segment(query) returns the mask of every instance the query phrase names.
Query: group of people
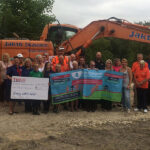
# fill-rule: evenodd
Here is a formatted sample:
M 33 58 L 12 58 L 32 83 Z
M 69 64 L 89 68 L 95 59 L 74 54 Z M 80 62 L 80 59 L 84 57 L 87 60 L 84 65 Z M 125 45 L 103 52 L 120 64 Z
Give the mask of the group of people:
M 134 83 L 135 86 L 134 91 L 135 99 L 134 101 L 135 111 L 142 110 L 146 113 L 148 111 L 147 107 L 148 101 L 148 95 L 149 79 L 150 77 L 149 72 L 148 63 L 143 60 L 143 54 L 137 54 L 137 61 L 133 63 L 132 68 L 128 67 L 128 61 L 124 57 L 121 61 L 118 57 L 113 62 L 109 59 L 104 63 L 102 60 L 102 53 L 97 51 L 95 59 L 90 61 L 89 65 L 87 65 L 84 57 L 80 57 L 77 61 L 76 55 L 72 53 L 69 57 L 64 55 L 64 48 L 59 48 L 57 52 L 57 56 L 53 57 L 50 61 L 48 53 L 41 55 L 36 55 L 35 59 L 25 58 L 19 53 L 11 62 L 8 53 L 3 54 L 2 59 L 0 62 L 0 84 L 1 100 L 3 103 L 5 105 L 9 103 L 9 114 L 11 115 L 15 113 L 15 106 L 16 102 L 22 103 L 22 101 L 11 99 L 10 92 L 11 94 L 11 84 L 12 76 L 34 77 L 43 78 L 49 78 L 50 74 L 55 73 L 61 72 L 65 72 L 71 70 L 84 69 L 88 68 L 89 69 L 110 70 L 124 73 L 123 74 L 122 99 L 121 105 L 125 111 L 130 112 L 131 108 L 130 101 L 130 91 L 131 83 Z M 85 110 L 89 112 L 90 111 L 94 112 L 97 108 L 97 105 L 100 104 L 103 110 L 111 110 L 113 105 L 112 101 L 103 100 L 99 100 L 95 101 L 95 100 L 90 101 L 86 100 L 76 100 L 69 103 L 63 104 L 64 109 L 72 111 L 76 111 L 80 108 Z M 41 105 L 43 109 L 42 112 L 47 113 L 49 112 L 51 104 L 51 95 L 49 90 L 49 97 L 47 101 L 33 100 L 24 100 L 25 106 L 25 112 L 32 112 L 33 115 L 39 115 Z M 58 113 L 60 110 L 60 104 L 55 104 L 57 105 L 52 106 L 53 112 Z

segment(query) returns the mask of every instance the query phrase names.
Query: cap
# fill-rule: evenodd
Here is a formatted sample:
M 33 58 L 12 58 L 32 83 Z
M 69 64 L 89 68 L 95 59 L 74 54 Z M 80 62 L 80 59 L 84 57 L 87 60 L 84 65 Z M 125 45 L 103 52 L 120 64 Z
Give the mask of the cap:
M 61 51 L 65 50 L 65 48 L 63 47 L 59 47 L 58 50 Z
M 18 55 L 17 53 L 17 57 L 22 58 L 23 58 L 23 56 L 20 52 Z

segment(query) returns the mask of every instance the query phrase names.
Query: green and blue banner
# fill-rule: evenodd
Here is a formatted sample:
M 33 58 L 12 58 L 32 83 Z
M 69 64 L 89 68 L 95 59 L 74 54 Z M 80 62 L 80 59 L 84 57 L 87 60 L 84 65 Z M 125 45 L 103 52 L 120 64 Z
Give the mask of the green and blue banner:
M 60 73 L 51 74 L 50 77 L 51 89 L 52 99 L 52 103 L 55 104 L 63 103 L 79 99 L 94 100 L 99 100 L 103 99 L 105 100 L 119 102 L 121 101 L 122 91 L 122 86 L 123 74 L 119 72 L 102 70 L 95 70 L 83 69 L 81 70 L 76 70 Z

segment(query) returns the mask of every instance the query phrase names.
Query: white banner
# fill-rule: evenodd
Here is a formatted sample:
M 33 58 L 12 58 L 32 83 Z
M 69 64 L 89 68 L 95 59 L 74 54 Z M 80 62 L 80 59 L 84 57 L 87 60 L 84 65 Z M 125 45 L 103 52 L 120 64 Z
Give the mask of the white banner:
M 18 99 L 29 100 L 27 99 L 36 100 L 48 100 L 48 95 L 49 83 L 49 79 L 47 78 L 43 78 L 27 77 L 22 77 L 14 76 L 12 77 L 11 94 L 11 99 Z

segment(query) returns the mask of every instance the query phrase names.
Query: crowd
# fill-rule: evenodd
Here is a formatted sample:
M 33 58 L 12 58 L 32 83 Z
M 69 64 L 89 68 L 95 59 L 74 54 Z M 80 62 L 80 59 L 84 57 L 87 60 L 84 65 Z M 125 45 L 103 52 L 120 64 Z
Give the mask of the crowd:
M 95 60 L 90 61 L 89 65 L 87 65 L 84 57 L 80 57 L 77 61 L 76 55 L 72 53 L 69 57 L 64 55 L 64 48 L 59 48 L 57 52 L 57 56 L 53 57 L 50 61 L 49 56 L 46 52 L 42 55 L 38 55 L 33 59 L 28 58 L 24 58 L 22 54 L 19 54 L 12 59 L 14 60 L 10 60 L 8 53 L 3 54 L 2 59 L 0 62 L 0 88 L 1 100 L 4 106 L 9 104 L 9 114 L 11 115 L 15 113 L 15 106 L 16 102 L 20 104 L 24 102 L 12 99 L 11 99 L 10 95 L 11 91 L 11 84 L 12 76 L 34 77 L 43 78 L 49 78 L 50 74 L 58 72 L 65 72 L 70 70 L 85 69 L 85 68 L 92 69 L 106 70 L 110 70 L 123 73 L 122 99 L 120 104 L 105 100 L 94 100 L 90 101 L 86 100 L 77 100 L 67 103 L 63 104 L 63 109 L 70 111 L 76 111 L 79 109 L 83 109 L 89 112 L 90 111 L 94 112 L 97 108 L 97 105 L 100 104 L 102 109 L 108 111 L 112 109 L 112 107 L 118 105 L 123 108 L 123 110 L 129 113 L 131 109 L 130 98 L 130 91 L 131 83 L 134 83 L 134 111 L 144 110 L 142 111 L 145 113 L 148 111 L 147 106 L 149 103 L 148 99 L 150 91 L 148 90 L 149 86 L 149 81 L 150 77 L 149 70 L 149 62 L 143 61 L 143 54 L 137 54 L 137 61 L 134 62 L 131 68 L 128 65 L 128 60 L 124 58 L 121 60 L 117 57 L 113 62 L 109 59 L 104 63 L 102 60 L 102 53 L 97 51 L 96 55 Z M 34 100 L 24 100 L 25 112 L 30 112 L 35 115 L 40 115 L 40 110 L 44 113 L 48 113 L 51 107 L 54 113 L 58 113 L 60 110 L 60 103 L 52 106 L 51 99 L 51 95 L 49 90 L 49 97 L 47 101 Z

